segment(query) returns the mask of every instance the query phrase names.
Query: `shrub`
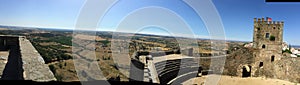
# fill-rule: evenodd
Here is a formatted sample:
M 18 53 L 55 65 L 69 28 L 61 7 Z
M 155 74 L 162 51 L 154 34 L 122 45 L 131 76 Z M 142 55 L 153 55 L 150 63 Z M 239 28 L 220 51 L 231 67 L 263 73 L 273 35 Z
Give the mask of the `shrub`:
M 270 36 L 270 40 L 272 41 L 275 41 L 275 36 Z
M 62 64 L 60 62 L 59 67 L 60 68 L 62 68 Z
M 62 81 L 63 77 L 60 75 L 54 75 L 57 80 L 58 81 Z

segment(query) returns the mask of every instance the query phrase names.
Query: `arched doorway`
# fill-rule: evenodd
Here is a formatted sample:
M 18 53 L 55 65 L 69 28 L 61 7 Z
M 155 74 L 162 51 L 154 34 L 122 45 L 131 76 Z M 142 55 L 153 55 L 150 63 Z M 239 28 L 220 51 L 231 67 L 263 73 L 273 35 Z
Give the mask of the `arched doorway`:
M 198 75 L 196 76 L 201 77 L 202 76 L 202 72 L 203 68 L 200 66 L 198 69 Z
M 245 66 L 243 66 L 242 71 L 242 77 L 250 77 L 251 75 L 251 66 L 247 65 Z

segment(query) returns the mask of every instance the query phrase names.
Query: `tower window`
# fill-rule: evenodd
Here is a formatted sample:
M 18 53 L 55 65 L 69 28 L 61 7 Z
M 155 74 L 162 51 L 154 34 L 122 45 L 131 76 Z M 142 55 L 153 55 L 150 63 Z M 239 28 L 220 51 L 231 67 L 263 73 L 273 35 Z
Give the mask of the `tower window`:
M 273 56 L 275 55 L 271 56 L 271 61 L 272 63 L 275 59 L 275 56 Z
M 260 30 L 260 28 L 257 28 L 257 30 Z
M 266 33 L 265 37 L 268 38 L 270 37 L 270 33 Z
M 259 65 L 259 67 L 262 67 L 263 66 L 263 62 L 260 62 Z
M 275 27 L 272 28 L 275 29 Z
M 266 46 L 264 45 L 262 45 L 262 48 L 266 48 Z

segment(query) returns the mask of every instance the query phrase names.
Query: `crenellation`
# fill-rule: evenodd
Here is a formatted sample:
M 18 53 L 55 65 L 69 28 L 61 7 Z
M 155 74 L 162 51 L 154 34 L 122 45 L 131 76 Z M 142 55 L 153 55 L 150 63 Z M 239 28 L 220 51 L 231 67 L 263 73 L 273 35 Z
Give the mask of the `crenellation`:
M 254 24 L 267 25 L 282 25 L 285 23 L 282 21 L 268 21 L 264 19 L 266 18 L 254 18 Z
M 261 22 L 261 18 L 258 18 L 258 21 L 256 22 L 260 23 Z

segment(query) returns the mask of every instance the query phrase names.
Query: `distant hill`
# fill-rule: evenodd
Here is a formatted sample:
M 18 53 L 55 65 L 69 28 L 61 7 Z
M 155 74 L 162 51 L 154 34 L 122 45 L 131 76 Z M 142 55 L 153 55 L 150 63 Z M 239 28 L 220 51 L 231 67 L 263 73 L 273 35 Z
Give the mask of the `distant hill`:
M 291 45 L 291 47 L 296 48 L 300 48 L 300 45 Z
M 8 28 L 10 30 L 36 30 L 51 31 L 69 32 L 73 32 L 74 30 L 70 29 L 66 29 L 52 28 L 43 28 L 31 27 L 15 26 L 8 26 L 0 25 L 0 28 Z M 135 35 L 142 36 L 157 37 L 166 38 L 179 38 L 192 39 L 189 37 L 173 36 L 162 35 L 148 34 L 135 33 L 134 35 L 137 36 Z M 109 31 L 97 31 L 97 33 L 114 34 L 112 33 L 123 34 L 134 34 L 132 33 L 117 32 Z M 246 41 L 230 40 L 225 40 L 228 42 L 240 42 L 245 43 L 250 41 Z M 213 39 L 201 38 L 197 38 L 195 39 L 202 40 L 216 40 L 218 39 Z M 76 30 L 78 32 L 82 31 L 83 32 L 94 32 L 96 31 L 80 30 Z M 300 48 L 300 46 L 296 46 L 294 47 Z
M 6 28 L 10 30 L 18 30 L 31 29 L 37 29 L 32 27 L 28 27 L 16 26 L 8 26 L 0 25 L 0 28 Z

